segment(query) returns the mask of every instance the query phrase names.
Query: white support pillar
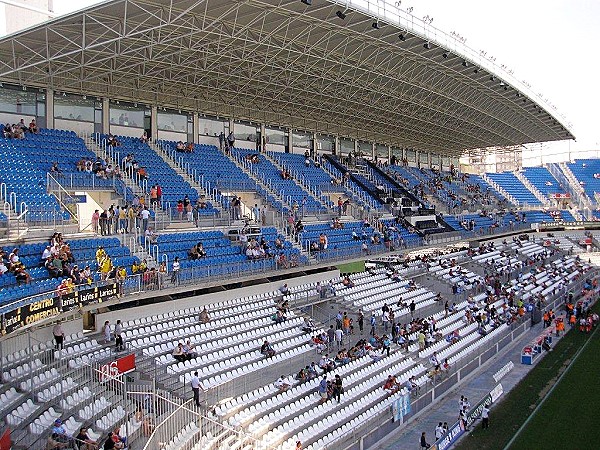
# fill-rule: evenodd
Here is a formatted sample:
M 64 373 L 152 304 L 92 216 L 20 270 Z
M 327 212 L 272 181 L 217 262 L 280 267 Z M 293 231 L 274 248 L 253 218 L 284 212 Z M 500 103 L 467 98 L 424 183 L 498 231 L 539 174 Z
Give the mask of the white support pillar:
M 199 121 L 199 116 L 198 112 L 194 112 L 190 114 L 192 114 L 193 127 L 193 142 L 195 143 L 199 143 L 200 126 Z
M 151 106 L 151 138 L 154 143 L 158 140 L 158 126 L 157 122 L 158 114 L 158 109 L 156 105 L 152 105 L 154 106 Z
M 110 133 L 110 102 L 108 98 L 102 98 L 102 131 L 105 135 Z
M 55 128 L 54 119 L 54 91 L 51 89 L 47 89 L 46 92 L 45 103 L 46 117 L 46 121 L 45 128 Z

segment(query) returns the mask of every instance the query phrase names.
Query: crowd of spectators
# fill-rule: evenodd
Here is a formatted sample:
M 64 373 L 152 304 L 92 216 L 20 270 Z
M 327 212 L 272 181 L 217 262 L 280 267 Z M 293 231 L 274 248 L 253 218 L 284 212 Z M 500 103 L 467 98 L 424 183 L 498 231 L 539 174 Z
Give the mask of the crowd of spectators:
M 29 284 L 32 280 L 31 276 L 24 265 L 20 260 L 19 255 L 19 249 L 15 248 L 10 252 L 6 251 L 0 247 L 0 276 L 9 273 L 14 275 L 18 285 L 25 284 Z
M 16 124 L 12 124 L 6 123 L 3 129 L 3 137 L 11 139 L 24 139 L 26 133 L 30 133 L 35 134 L 39 133 L 39 131 L 34 118 L 32 119 L 29 125 L 26 125 L 23 118 Z

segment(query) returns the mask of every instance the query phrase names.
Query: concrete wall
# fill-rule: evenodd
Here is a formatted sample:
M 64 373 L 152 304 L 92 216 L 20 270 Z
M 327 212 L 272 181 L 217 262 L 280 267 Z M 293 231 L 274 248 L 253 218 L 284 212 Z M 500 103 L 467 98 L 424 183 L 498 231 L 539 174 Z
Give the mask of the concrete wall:
M 68 120 L 55 118 L 54 128 L 64 130 L 70 130 L 75 132 L 78 134 L 92 134 L 94 131 L 94 123 L 88 122 L 83 122 L 72 120 Z
M 219 147 L 219 140 L 217 136 L 210 136 L 200 135 L 197 142 L 200 144 L 204 144 L 211 145 L 218 147 Z
M 168 140 L 178 142 L 178 141 L 187 142 L 188 138 L 186 133 L 170 131 L 158 130 L 158 138 L 161 140 Z
M 123 126 L 112 124 L 110 124 L 110 133 L 117 135 L 132 137 L 136 137 L 138 138 L 142 136 L 144 129 L 142 128 Z

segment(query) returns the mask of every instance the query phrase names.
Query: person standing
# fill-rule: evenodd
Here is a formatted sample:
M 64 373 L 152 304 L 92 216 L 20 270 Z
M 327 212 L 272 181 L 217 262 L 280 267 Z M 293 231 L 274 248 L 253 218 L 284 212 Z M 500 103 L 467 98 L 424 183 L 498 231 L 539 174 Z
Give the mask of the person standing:
M 198 371 L 194 372 L 193 376 L 191 380 L 191 387 L 193 392 L 193 396 L 195 404 L 199 407 L 200 405 L 200 381 L 198 375 Z
M 333 348 L 333 343 L 335 339 L 335 334 L 334 326 L 332 325 L 329 326 L 331 327 L 327 330 L 328 344 L 329 350 L 332 350 Z
M 123 337 L 122 335 L 123 331 L 123 327 L 121 321 L 122 320 L 117 320 L 114 333 L 115 333 L 116 351 L 123 351 L 124 349 Z
M 252 209 L 252 215 L 254 220 L 257 224 L 260 223 L 260 210 L 257 204 L 256 203 Z
M 426 437 L 426 433 L 424 432 L 423 431 L 421 435 L 420 442 L 421 450 L 425 450 L 429 449 L 430 445 L 427 442 Z
M 488 429 L 489 427 L 489 410 L 485 404 L 482 409 L 481 415 L 482 419 L 482 429 Z
M 140 213 L 140 215 L 142 219 L 142 232 L 143 230 L 144 234 L 148 227 L 148 223 L 150 215 L 150 211 L 145 206 Z
M 319 384 L 318 390 L 320 398 L 320 404 L 324 403 L 327 401 L 328 395 L 327 391 L 328 391 L 327 375 L 324 375 Z
M 342 380 L 339 374 L 336 374 L 335 377 L 333 385 L 333 397 L 336 398 L 337 402 L 340 403 L 340 399 L 343 389 L 343 385 Z
M 416 310 L 416 305 L 413 299 L 410 304 L 410 313 L 412 318 L 414 318 L 415 308 Z
M 364 324 L 364 314 L 361 309 L 360 311 L 359 309 L 358 316 L 358 324 L 361 335 L 363 334 Z
M 171 282 L 174 284 L 179 285 L 179 278 L 180 266 L 179 257 L 175 257 L 173 264 L 172 271 Z
M 61 324 L 59 321 L 53 328 L 53 334 L 55 342 L 55 350 L 59 350 L 64 348 L 64 340 L 65 334 Z
M 221 131 L 218 137 L 219 141 L 219 148 L 222 152 L 224 149 L 225 139 L 225 135 L 223 131 Z
M 111 336 L 110 323 L 107 319 L 104 324 L 103 329 L 104 342 L 107 343 L 111 341 Z
M 335 339 L 337 346 L 337 348 L 338 350 L 342 348 L 342 344 L 343 338 L 344 335 L 343 330 L 338 328 L 338 329 L 335 330 Z
M 98 234 L 99 230 L 99 221 L 100 217 L 99 210 L 96 209 L 92 215 L 91 221 L 92 229 L 95 234 Z
M 227 140 L 229 148 L 232 149 L 234 148 L 235 141 L 235 137 L 233 131 L 230 131 L 230 132 L 227 137 Z
M 444 433 L 444 429 L 442 423 L 443 422 L 439 422 L 438 426 L 436 426 L 435 431 L 435 437 L 436 441 L 440 439 L 443 435 Z
M 375 336 L 376 326 L 376 318 L 374 313 L 372 313 L 370 320 L 371 329 L 370 334 L 371 336 Z

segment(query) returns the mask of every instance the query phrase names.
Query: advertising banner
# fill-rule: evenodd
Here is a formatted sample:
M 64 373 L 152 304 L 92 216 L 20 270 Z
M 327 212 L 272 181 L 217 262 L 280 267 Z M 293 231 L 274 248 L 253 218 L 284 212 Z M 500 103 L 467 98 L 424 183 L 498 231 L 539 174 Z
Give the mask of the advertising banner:
M 26 326 L 59 314 L 60 312 L 58 301 L 56 298 L 49 297 L 18 308 L 14 310 L 4 313 L 3 318 L 3 334 L 7 334 Z
M 8 334 L 26 326 L 57 315 L 62 312 L 70 311 L 91 304 L 100 303 L 120 296 L 118 285 L 115 283 L 97 287 L 92 287 L 59 296 L 54 296 L 54 294 L 48 294 L 48 297 L 14 309 L 3 314 L 2 321 L 2 334 Z
M 105 364 L 100 367 L 99 375 L 99 382 L 105 382 L 135 370 L 136 367 L 135 354 L 129 354 L 109 363 Z
M 445 450 L 449 448 L 464 434 L 465 430 L 464 425 L 462 421 L 458 421 L 450 427 L 448 432 L 439 439 L 431 448 L 431 450 Z

